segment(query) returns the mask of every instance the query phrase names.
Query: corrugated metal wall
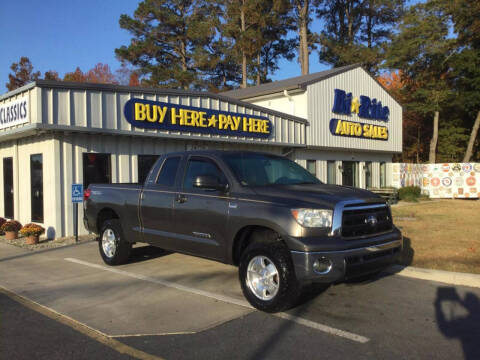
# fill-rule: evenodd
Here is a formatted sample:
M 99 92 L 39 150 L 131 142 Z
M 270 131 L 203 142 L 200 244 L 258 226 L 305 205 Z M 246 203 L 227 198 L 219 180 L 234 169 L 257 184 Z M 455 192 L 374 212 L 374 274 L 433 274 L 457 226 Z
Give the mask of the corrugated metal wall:
M 232 102 L 225 101 L 211 97 L 198 96 L 162 95 L 159 89 L 157 94 L 120 91 L 73 89 L 52 88 L 42 87 L 41 92 L 42 114 L 36 121 L 45 124 L 51 124 L 74 127 L 85 127 L 97 129 L 130 131 L 135 134 L 146 133 L 153 135 L 167 135 L 191 139 L 192 137 L 217 141 L 246 142 L 286 145 L 305 145 L 305 124 L 269 113 L 267 109 L 260 111 L 247 106 L 242 106 Z M 165 130 L 134 128 L 125 118 L 123 112 L 125 103 L 132 98 L 137 98 L 203 108 L 268 117 L 273 123 L 273 135 L 267 139 L 260 139 L 241 137 L 166 131 Z
M 307 132 L 307 145 L 312 146 L 318 146 L 330 148 L 356 149 L 361 150 L 384 151 L 392 153 L 402 151 L 402 108 L 388 93 L 360 67 L 325 80 L 307 86 L 308 100 L 308 118 L 310 126 Z M 390 111 L 389 122 L 359 118 L 356 114 L 351 116 L 336 114 L 332 112 L 334 97 L 334 89 L 341 89 L 357 97 L 364 95 L 381 101 L 383 106 L 388 106 Z M 387 141 L 370 139 L 339 136 L 335 136 L 330 133 L 329 126 L 331 118 L 384 126 L 388 127 L 389 137 Z

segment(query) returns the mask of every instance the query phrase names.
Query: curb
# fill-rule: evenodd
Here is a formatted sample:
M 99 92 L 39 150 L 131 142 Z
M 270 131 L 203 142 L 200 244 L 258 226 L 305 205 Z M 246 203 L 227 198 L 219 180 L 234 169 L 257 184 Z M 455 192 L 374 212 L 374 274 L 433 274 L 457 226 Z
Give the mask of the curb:
M 399 265 L 392 265 L 387 271 L 388 273 L 411 278 L 440 282 L 452 285 L 456 285 L 480 288 L 480 275 L 467 273 L 443 271 L 444 270 L 436 270 L 413 267 L 409 266 L 407 267 Z

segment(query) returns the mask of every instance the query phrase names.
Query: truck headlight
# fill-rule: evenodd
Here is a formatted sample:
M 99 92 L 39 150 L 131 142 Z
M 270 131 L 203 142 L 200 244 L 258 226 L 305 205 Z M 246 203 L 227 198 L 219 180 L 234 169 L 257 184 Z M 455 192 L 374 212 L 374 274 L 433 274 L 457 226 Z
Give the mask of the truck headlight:
M 292 209 L 291 212 L 296 221 L 301 225 L 305 227 L 312 228 L 331 228 L 332 224 L 332 216 L 333 212 L 332 210 L 318 209 L 305 209 Z

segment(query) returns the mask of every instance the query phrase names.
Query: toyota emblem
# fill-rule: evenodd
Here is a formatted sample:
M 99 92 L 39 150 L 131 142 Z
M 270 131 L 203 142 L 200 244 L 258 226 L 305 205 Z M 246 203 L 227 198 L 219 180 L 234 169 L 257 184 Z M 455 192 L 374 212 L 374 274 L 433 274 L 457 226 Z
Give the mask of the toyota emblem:
M 368 216 L 365 220 L 365 224 L 368 224 L 373 227 L 374 226 L 376 225 L 378 221 L 376 217 L 372 215 L 370 216 Z

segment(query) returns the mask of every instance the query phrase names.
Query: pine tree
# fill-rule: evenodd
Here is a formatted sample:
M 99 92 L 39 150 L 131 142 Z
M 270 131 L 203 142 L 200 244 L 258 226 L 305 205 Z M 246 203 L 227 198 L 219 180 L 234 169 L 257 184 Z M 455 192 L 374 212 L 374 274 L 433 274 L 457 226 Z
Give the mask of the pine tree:
M 325 28 L 318 39 L 321 46 L 320 53 L 320 61 L 337 67 L 360 62 L 371 74 L 376 74 L 380 65 L 384 60 L 384 50 L 391 37 L 394 26 L 398 23 L 403 11 L 404 0 L 319 0 L 317 4 L 317 16 L 325 22 Z
M 424 115 L 433 115 L 433 133 L 430 144 L 429 162 L 434 163 L 436 158 L 436 150 L 438 138 L 438 127 L 441 109 L 451 100 L 452 94 L 450 82 L 452 75 L 449 61 L 452 54 L 452 44 L 454 40 L 449 38 L 448 20 L 444 11 L 436 7 L 431 3 L 419 4 L 410 8 L 400 25 L 399 33 L 394 39 L 387 55 L 387 66 L 402 70 L 403 79 L 406 83 L 405 91 L 410 92 L 412 101 L 406 106 L 411 110 Z
M 204 87 L 197 66 L 197 60 L 205 56 L 206 46 L 215 38 L 215 22 L 218 21 L 212 14 L 211 2 L 202 0 L 145 0 L 140 3 L 133 16 L 121 15 L 119 23 L 122 28 L 129 31 L 132 35 L 131 45 L 118 47 L 115 52 L 119 58 L 130 63 L 137 68 L 142 77 L 145 84 L 150 86 L 188 89 L 194 87 Z

